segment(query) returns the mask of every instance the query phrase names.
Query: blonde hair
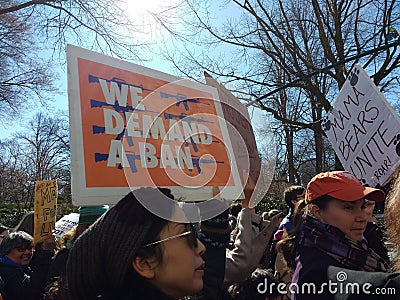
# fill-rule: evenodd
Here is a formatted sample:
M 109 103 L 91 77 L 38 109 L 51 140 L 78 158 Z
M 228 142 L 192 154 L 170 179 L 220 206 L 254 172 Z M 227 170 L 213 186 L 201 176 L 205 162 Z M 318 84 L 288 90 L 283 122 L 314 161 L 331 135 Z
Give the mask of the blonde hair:
M 60 249 L 66 248 L 70 248 L 78 237 L 91 225 L 88 224 L 80 224 L 78 225 L 73 227 L 62 235 L 58 243 Z
M 397 175 L 397 177 L 393 183 L 386 202 L 385 213 L 385 223 L 387 230 L 387 238 L 393 245 L 394 250 L 400 251 L 400 235 L 398 234 L 398 230 L 400 227 L 400 220 L 399 216 L 400 212 L 400 171 Z M 394 262 L 394 267 L 395 271 L 400 272 L 400 256 L 397 255 Z
M 61 237 L 59 241 L 59 245 L 60 249 L 66 248 L 70 248 L 67 245 L 70 243 L 72 245 L 75 239 L 76 231 L 77 226 L 74 226 L 69 230 L 64 233 Z

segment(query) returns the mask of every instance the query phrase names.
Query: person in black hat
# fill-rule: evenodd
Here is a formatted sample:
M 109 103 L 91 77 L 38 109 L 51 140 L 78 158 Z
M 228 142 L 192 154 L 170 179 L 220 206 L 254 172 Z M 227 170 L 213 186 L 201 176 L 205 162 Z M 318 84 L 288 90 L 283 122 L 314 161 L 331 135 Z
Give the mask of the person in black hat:
M 128 194 L 98 220 L 76 240 L 70 252 L 67 264 L 66 283 L 68 296 L 72 299 L 140 299 L 179 299 L 183 297 L 200 291 L 203 287 L 204 262 L 201 256 L 205 250 L 204 245 L 198 240 L 196 230 L 188 223 L 171 221 L 156 215 L 145 208 L 142 203 L 163 198 L 160 202 L 160 209 L 164 216 L 169 215 L 173 220 L 175 215 L 181 213 L 177 203 L 172 201 L 173 197 L 169 189 L 142 188 Z

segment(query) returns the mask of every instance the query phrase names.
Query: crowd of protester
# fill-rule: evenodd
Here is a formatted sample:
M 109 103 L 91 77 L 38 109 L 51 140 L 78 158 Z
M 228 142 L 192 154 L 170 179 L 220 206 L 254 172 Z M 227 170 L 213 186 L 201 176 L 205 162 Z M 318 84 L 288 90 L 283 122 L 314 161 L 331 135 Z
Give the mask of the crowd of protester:
M 333 171 L 317 174 L 305 187 L 294 185 L 286 188 L 282 196 L 288 207 L 288 212 L 273 209 L 260 215 L 248 206 L 248 199 L 228 205 L 221 200 L 214 200 L 226 208 L 213 218 L 196 222 L 191 219 L 168 188 L 142 188 L 129 193 L 113 207 L 103 206 L 80 207 L 78 225 L 63 234 L 59 241 L 51 233 L 40 243 L 34 245 L 34 211 L 25 215 L 14 229 L 0 224 L 0 300 L 39 299 L 55 300 L 77 299 L 257 299 L 400 299 L 400 259 L 397 254 L 400 244 L 398 229 L 400 224 L 400 174 L 394 180 L 387 196 L 383 190 L 364 186 L 348 171 Z M 379 227 L 373 213 L 375 203 L 385 201 L 385 228 Z M 159 199 L 163 217 L 148 210 L 142 203 Z

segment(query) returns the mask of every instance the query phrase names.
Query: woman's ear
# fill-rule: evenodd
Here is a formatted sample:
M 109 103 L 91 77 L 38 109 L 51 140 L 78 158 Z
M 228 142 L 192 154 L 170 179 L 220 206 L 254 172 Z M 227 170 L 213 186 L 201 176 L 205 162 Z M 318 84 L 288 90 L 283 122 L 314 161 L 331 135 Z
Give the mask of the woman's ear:
M 155 269 L 157 265 L 157 263 L 155 259 L 148 259 L 140 257 L 135 257 L 132 262 L 132 265 L 134 269 L 140 276 L 145 278 L 148 279 L 153 279 L 155 276 Z
M 321 215 L 321 210 L 317 205 L 313 204 L 311 204 L 310 207 L 310 211 L 312 215 L 313 216 L 319 220 L 322 221 L 323 219 Z

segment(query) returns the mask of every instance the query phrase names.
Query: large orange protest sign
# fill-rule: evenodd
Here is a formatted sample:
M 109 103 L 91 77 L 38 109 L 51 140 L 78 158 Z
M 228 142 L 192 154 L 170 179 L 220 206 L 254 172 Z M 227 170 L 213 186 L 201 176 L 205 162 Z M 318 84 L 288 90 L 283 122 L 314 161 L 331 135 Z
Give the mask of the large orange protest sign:
M 36 244 L 42 242 L 47 235 L 52 233 L 55 227 L 56 216 L 56 212 L 58 193 L 57 180 L 46 180 L 42 181 L 35 181 L 34 206 L 34 243 Z
M 231 146 L 216 90 L 208 86 L 192 82 L 93 52 L 72 46 L 68 46 L 68 66 L 71 133 L 71 160 L 73 199 L 75 205 L 111 204 L 116 202 L 131 189 L 159 186 L 171 188 L 176 196 L 191 200 L 206 200 L 212 195 L 212 186 L 224 187 L 224 198 L 234 199 L 240 196 L 240 182 L 234 158 L 230 155 Z

